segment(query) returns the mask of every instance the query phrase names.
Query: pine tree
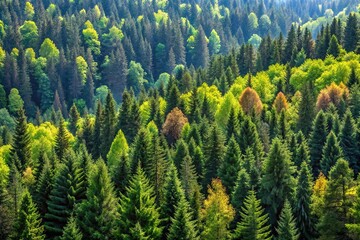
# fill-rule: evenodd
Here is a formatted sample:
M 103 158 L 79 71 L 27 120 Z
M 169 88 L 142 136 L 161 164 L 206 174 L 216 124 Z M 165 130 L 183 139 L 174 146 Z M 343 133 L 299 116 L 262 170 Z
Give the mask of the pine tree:
M 171 164 L 168 171 L 165 182 L 164 187 L 164 191 L 163 198 L 161 202 L 161 206 L 160 211 L 162 219 L 163 219 L 162 224 L 164 227 L 163 232 L 163 236 L 165 236 L 169 233 L 171 218 L 174 218 L 176 210 L 179 205 L 181 200 L 185 198 L 184 192 L 181 186 L 180 180 L 179 180 L 177 171 L 174 165 Z
M 218 174 L 220 178 L 228 193 L 232 193 L 236 184 L 236 182 L 240 169 L 240 163 L 241 157 L 240 150 L 234 137 L 233 135 L 230 139 L 224 158 L 222 162 L 218 171 Z
M 103 114 L 101 133 L 101 155 L 104 159 L 105 158 L 111 146 L 111 144 L 116 134 L 115 130 L 116 126 L 116 120 L 115 101 L 110 90 L 105 100 L 106 102 Z
M 70 109 L 69 116 L 70 119 L 69 124 L 69 128 L 70 132 L 74 135 L 76 135 L 77 127 L 78 122 L 80 118 L 80 115 L 77 108 L 75 104 L 74 103 Z
M 70 218 L 68 221 L 68 222 L 64 228 L 62 236 L 61 235 L 60 240 L 82 240 L 83 237 L 82 234 L 79 229 L 76 223 L 76 219 L 74 217 L 70 217 Z
M 221 180 L 217 179 L 213 179 L 211 185 L 208 189 L 208 196 L 203 203 L 204 207 L 201 213 L 201 219 L 203 223 L 203 230 L 201 234 L 201 238 L 210 240 L 221 239 L 228 239 L 230 236 L 230 232 L 228 228 L 234 217 L 235 213 L 234 209 L 229 202 L 229 198 L 221 182 Z
M 131 179 L 124 195 L 121 195 L 119 213 L 120 211 L 119 230 L 118 234 L 121 239 L 139 239 L 132 233 L 141 228 L 142 234 L 142 239 L 160 239 L 162 233 L 162 229 L 160 226 L 160 222 L 158 210 L 156 207 L 154 192 L 140 166 L 139 166 L 136 173 Z
M 310 138 L 309 143 L 310 149 L 311 165 L 313 170 L 314 176 L 318 176 L 320 169 L 320 162 L 322 158 L 322 153 L 323 147 L 326 141 L 327 133 L 327 126 L 324 112 L 320 111 L 317 115 L 314 121 L 312 129 L 313 129 Z
M 23 195 L 19 212 L 17 220 L 15 224 L 14 235 L 14 239 L 32 239 L 41 240 L 45 239 L 44 230 L 42 223 L 41 218 L 37 210 L 36 206 L 31 197 L 30 193 L 26 190 Z
M 74 152 L 66 152 L 66 154 L 55 178 L 54 182 L 47 204 L 48 207 L 47 212 L 45 215 L 45 229 L 48 237 L 59 237 L 62 233 L 63 227 L 66 225 L 68 217 L 70 216 L 74 209 L 75 204 L 79 202 L 81 193 L 85 187 L 79 180 L 77 175 L 78 171 L 78 164 L 77 159 Z
M 251 188 L 250 177 L 246 170 L 245 169 L 241 169 L 238 174 L 237 181 L 233 192 L 232 193 L 231 198 L 231 202 L 235 210 L 235 217 L 234 222 L 238 222 L 240 219 L 240 213 L 245 199 L 247 195 L 247 194 Z
M 262 183 L 262 191 L 263 201 L 266 205 L 268 209 L 270 220 L 273 226 L 274 226 L 276 222 L 284 203 L 287 198 L 293 198 L 294 189 L 295 185 L 295 180 L 292 175 L 294 172 L 294 168 L 290 159 L 290 154 L 285 144 L 278 139 L 274 139 L 270 150 L 267 158 L 264 163 Z
M 350 111 L 347 111 L 345 114 L 339 138 L 340 140 L 340 145 L 342 148 L 344 156 L 345 159 L 349 161 L 350 166 L 356 176 L 359 171 L 360 165 L 359 167 L 358 161 L 360 158 L 360 151 L 357 145 L 356 136 L 356 128 L 354 120 Z
M 297 226 L 299 230 L 299 239 L 311 239 L 314 237 L 315 229 L 315 223 L 312 216 L 310 209 L 312 190 L 312 177 L 308 165 L 306 161 L 302 162 L 299 174 L 297 181 L 297 186 L 296 190 L 295 199 L 294 214 L 296 217 Z
M 292 210 L 290 203 L 286 200 L 283 208 L 280 215 L 276 230 L 277 234 L 278 234 L 277 239 L 282 240 L 297 240 L 299 239 L 298 228 L 297 230 L 295 219 L 293 215 Z
M 210 134 L 204 147 L 205 147 L 204 156 L 205 154 L 205 166 L 204 164 L 205 173 L 203 186 L 205 186 L 206 187 L 209 183 L 210 184 L 212 179 L 217 177 L 218 175 L 218 170 L 223 160 L 224 150 L 225 152 L 222 136 L 217 126 L 216 125 L 212 127 Z
M 63 161 L 63 159 L 67 150 L 68 150 L 70 146 L 68 133 L 65 127 L 65 124 L 63 118 L 61 118 L 58 130 L 58 132 L 55 139 L 55 152 L 57 156 L 60 161 Z
M 350 14 L 348 17 L 346 25 L 344 32 L 344 47 L 347 52 L 353 51 L 356 49 L 358 42 L 360 38 L 358 28 L 358 20 L 355 14 L 354 13 L 350 13 Z
M 312 80 L 304 84 L 302 88 L 301 93 L 302 97 L 300 102 L 299 109 L 298 129 L 302 131 L 307 137 L 309 133 L 310 133 L 313 120 L 316 114 L 315 113 L 315 105 L 316 99 L 313 90 L 314 88 Z
M 99 160 L 93 168 L 89 175 L 89 185 L 86 194 L 86 199 L 77 205 L 76 211 L 77 223 L 85 239 L 104 239 L 105 236 L 110 239 L 114 239 L 117 229 L 116 219 L 118 218 L 118 201 L 106 166 L 103 160 Z
M 271 233 L 268 214 L 264 214 L 265 210 L 262 208 L 260 200 L 257 199 L 254 191 L 249 191 L 249 192 L 245 200 L 244 205 L 240 214 L 241 216 L 241 220 L 238 224 L 234 234 L 233 239 L 254 240 L 271 240 Z
M 339 143 L 335 134 L 331 131 L 327 137 L 325 145 L 324 145 L 322 158 L 320 163 L 322 172 L 326 175 L 328 175 L 329 171 L 342 156 L 342 151 L 340 147 Z
M 345 160 L 339 159 L 331 170 L 329 174 L 329 180 L 325 192 L 323 209 L 322 210 L 322 215 L 319 220 L 318 229 L 321 235 L 325 239 L 341 239 L 347 235 L 347 230 L 345 226 L 345 223 L 349 222 L 349 211 L 353 204 L 353 195 L 349 194 L 349 190 L 354 187 L 353 175 L 353 171 L 349 167 L 349 163 Z
M 30 163 L 31 155 L 30 142 L 30 138 L 27 127 L 27 122 L 24 109 L 20 109 L 19 113 L 18 111 L 18 116 L 16 120 L 16 126 L 13 138 L 10 154 L 10 158 L 15 158 L 15 154 L 18 160 L 16 163 L 16 166 L 20 172 L 23 172 Z
M 340 52 L 340 45 L 336 36 L 334 35 L 332 35 L 329 45 L 329 48 L 327 50 L 327 54 L 330 55 L 334 56 L 336 58 L 339 56 Z
M 183 197 L 176 208 L 176 211 L 170 227 L 169 232 L 167 239 L 172 240 L 178 239 L 180 238 L 184 240 L 195 240 L 199 239 L 196 224 L 196 222 L 192 220 L 192 214 L 190 210 L 190 207 L 186 200 Z

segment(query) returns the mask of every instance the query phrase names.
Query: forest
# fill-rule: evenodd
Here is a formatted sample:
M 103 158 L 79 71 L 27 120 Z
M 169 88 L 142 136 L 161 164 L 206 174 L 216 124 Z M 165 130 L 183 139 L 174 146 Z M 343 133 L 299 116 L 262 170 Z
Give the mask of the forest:
M 360 6 L 357 0 L 46 0 L 2 0 L 0 4 L 0 239 L 8 240 L 148 240 L 152 239 L 211 240 L 360 240 L 360 58 Z

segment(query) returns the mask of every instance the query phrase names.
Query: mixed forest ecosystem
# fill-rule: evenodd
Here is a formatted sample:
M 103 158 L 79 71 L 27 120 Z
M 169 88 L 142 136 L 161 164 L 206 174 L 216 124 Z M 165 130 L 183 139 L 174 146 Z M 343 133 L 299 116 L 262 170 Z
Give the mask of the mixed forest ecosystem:
M 118 240 L 223 240 L 227 239 L 246 240 L 360 240 L 360 1 L 354 0 L 0 0 L 0 240 Z

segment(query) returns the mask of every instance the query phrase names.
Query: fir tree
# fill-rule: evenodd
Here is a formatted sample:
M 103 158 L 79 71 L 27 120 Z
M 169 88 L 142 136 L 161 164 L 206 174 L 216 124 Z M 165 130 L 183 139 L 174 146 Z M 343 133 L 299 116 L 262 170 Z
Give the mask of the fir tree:
M 119 230 L 118 234 L 121 239 L 140 239 L 132 233 L 139 232 L 135 229 L 141 229 L 142 233 L 142 239 L 160 239 L 162 231 L 160 224 L 158 209 L 156 208 L 154 192 L 140 166 L 139 166 L 136 173 L 130 181 L 125 194 L 121 196 L 120 203 L 120 209 Z
M 273 226 L 276 222 L 284 203 L 287 198 L 293 198 L 294 189 L 295 185 L 295 180 L 292 175 L 295 172 L 290 159 L 290 154 L 285 144 L 278 139 L 274 139 L 269 153 L 267 158 L 264 163 L 264 168 L 263 172 L 264 174 L 262 180 L 262 191 L 263 201 L 267 206 L 269 214 L 270 220 Z
M 295 219 L 293 215 L 291 206 L 289 202 L 285 200 L 284 206 L 281 212 L 277 226 L 276 230 L 277 234 L 278 234 L 277 239 L 282 240 L 297 240 L 299 239 L 298 228 L 297 230 Z
M 185 156 L 189 155 L 189 151 L 188 146 L 185 142 L 185 141 L 181 139 L 177 142 L 176 146 L 176 150 L 175 154 L 173 158 L 174 163 L 178 170 L 180 170 L 180 167 Z
M 238 117 L 234 109 L 235 108 L 231 108 L 228 121 L 226 127 L 226 140 L 228 143 L 230 139 L 233 135 L 237 137 L 239 125 Z
M 250 186 L 254 187 L 254 189 L 258 190 L 260 186 L 261 178 L 261 171 L 257 166 L 255 157 L 251 148 L 247 148 L 244 155 L 243 156 L 243 160 L 241 164 L 242 168 L 244 168 L 249 175 L 250 179 Z
M 330 55 L 334 56 L 336 58 L 339 56 L 340 52 L 340 45 L 336 36 L 334 35 L 332 35 L 329 45 L 329 48 L 327 50 L 327 54 Z
M 136 170 L 139 165 L 144 169 L 148 169 L 152 156 L 150 155 L 151 151 L 151 148 L 150 137 L 146 129 L 142 128 L 143 129 L 140 129 L 134 141 L 132 151 L 133 151 L 131 155 L 131 172 L 134 173 L 138 170 Z
M 89 186 L 86 193 L 86 199 L 79 204 L 76 209 L 77 223 L 85 239 L 104 239 L 105 236 L 110 239 L 114 239 L 117 229 L 116 219 L 119 217 L 117 210 L 118 206 L 118 201 L 105 163 L 100 159 L 93 168 L 89 175 Z
M 315 96 L 313 91 L 314 87 L 312 81 L 308 81 L 303 85 L 302 90 L 301 92 L 302 96 L 299 107 L 299 117 L 297 127 L 298 125 L 298 129 L 302 131 L 307 137 L 309 133 L 310 133 L 313 120 L 316 114 L 315 113 L 315 103 L 316 101 Z
M 68 222 L 64 228 L 62 236 L 61 235 L 60 240 L 82 240 L 83 237 L 82 234 L 79 229 L 76 223 L 76 219 L 74 217 L 70 217 L 70 218 L 68 221 Z
M 312 129 L 313 129 L 310 137 L 309 144 L 310 148 L 311 164 L 313 170 L 314 176 L 318 176 L 320 169 L 320 162 L 322 158 L 322 153 L 323 147 L 326 141 L 327 133 L 327 126 L 324 112 L 320 111 L 317 115 L 314 121 Z
M 339 143 L 335 134 L 331 131 L 329 135 L 327 137 L 325 145 L 324 145 L 322 158 L 320 163 L 322 172 L 327 176 L 330 170 L 333 166 L 334 166 L 338 159 L 342 157 L 342 151 L 339 145 Z
M 101 133 L 101 155 L 104 159 L 105 158 L 111 146 L 111 144 L 116 134 L 115 130 L 116 126 L 116 118 L 115 105 L 115 101 L 110 90 L 106 98 L 106 102 L 103 114 Z
M 48 209 L 45 215 L 45 229 L 48 237 L 52 238 L 61 236 L 63 228 L 66 225 L 68 217 L 72 214 L 75 205 L 80 199 L 80 194 L 85 187 L 79 180 L 77 175 L 78 171 L 78 166 L 77 159 L 74 153 L 69 151 L 63 159 L 63 163 L 60 167 L 56 175 L 52 189 L 50 193 L 49 199 L 47 202 Z
M 178 239 L 189 240 L 195 240 L 199 239 L 197 230 L 196 226 L 196 222 L 192 220 L 192 216 L 189 205 L 186 200 L 182 198 L 179 203 L 176 209 L 176 211 L 170 227 L 169 232 L 167 239 L 172 240 Z
M 224 158 L 220 166 L 218 173 L 219 176 L 228 193 L 232 193 L 236 184 L 237 177 L 240 170 L 240 163 L 241 157 L 240 150 L 236 141 L 233 135 L 230 139 Z
M 237 222 L 240 220 L 240 213 L 245 199 L 248 193 L 251 188 L 250 177 L 246 170 L 244 169 L 243 169 L 239 171 L 236 184 L 231 196 L 231 202 L 235 210 L 235 217 L 234 221 Z
M 294 215 L 296 216 L 297 227 L 299 230 L 299 239 L 313 239 L 315 232 L 315 228 L 314 226 L 315 222 L 310 211 L 311 198 L 312 192 L 312 177 L 308 165 L 305 160 L 301 165 L 299 175 L 297 181 L 297 185 L 295 197 Z
M 205 158 L 205 163 L 204 167 L 205 171 L 204 180 L 204 185 L 205 187 L 210 183 L 212 179 L 217 177 L 218 175 L 218 170 L 220 166 L 223 159 L 224 151 L 224 145 L 221 133 L 217 126 L 215 126 L 217 125 L 213 126 L 209 136 L 208 137 L 205 147 L 205 152 L 204 150 Z
M 27 127 L 27 122 L 24 109 L 20 109 L 19 113 L 18 111 L 18 116 L 16 120 L 16 126 L 11 147 L 10 156 L 10 158 L 15 158 L 15 154 L 18 160 L 16 163 L 16 166 L 20 172 L 23 172 L 30 163 L 31 155 L 30 142 L 30 138 Z
M 307 142 L 305 140 L 301 142 L 297 148 L 293 153 L 296 153 L 294 158 L 294 156 L 293 155 L 294 162 L 299 170 L 302 163 L 303 162 L 307 162 L 305 163 L 310 164 L 310 154 Z
M 192 159 L 188 154 L 187 156 L 185 156 L 182 162 L 180 172 L 182 185 L 185 192 L 185 195 L 188 200 L 191 200 L 191 198 L 200 187 L 198 184 L 197 179 L 196 171 Z
M 70 119 L 69 124 L 69 128 L 70 132 L 74 135 L 76 135 L 77 127 L 78 122 L 80 118 L 80 115 L 77 108 L 75 104 L 74 103 L 70 109 L 69 116 Z
M 241 220 L 238 224 L 234 234 L 233 239 L 256 240 L 271 240 L 271 233 L 268 214 L 264 214 L 265 210 L 262 208 L 260 200 L 257 199 L 254 191 L 249 191 L 248 195 L 245 200 L 244 205 L 240 214 L 241 216 Z
M 344 32 L 344 47 L 347 52 L 354 51 L 356 48 L 359 40 L 358 21 L 358 20 L 355 14 L 354 13 L 350 13 L 350 14 L 348 17 L 346 25 Z
M 14 235 L 14 239 L 32 239 L 41 240 L 45 239 L 44 230 L 44 226 L 43 228 L 41 218 L 29 192 L 26 190 L 23 195 L 19 212 L 17 220 L 15 224 Z
M 63 161 L 63 159 L 67 150 L 68 150 L 70 146 L 68 133 L 65 127 L 65 124 L 63 118 L 61 118 L 58 130 L 58 132 L 55 139 L 55 152 L 57 156 L 60 161 Z
M 102 106 L 100 101 L 97 102 L 96 116 L 94 126 L 93 137 L 92 135 L 93 148 L 91 151 L 94 158 L 94 159 L 98 159 L 101 155 L 101 128 L 103 120 L 103 113 Z
M 205 67 L 208 65 L 209 61 L 209 51 L 205 33 L 202 27 L 203 26 L 199 26 L 198 31 L 195 38 L 195 43 L 193 57 L 192 62 L 193 64 L 196 68 L 201 67 Z
M 52 188 L 53 178 L 53 171 L 49 161 L 46 157 L 45 160 L 43 164 L 42 170 L 39 177 L 36 185 L 36 189 L 34 197 L 35 202 L 36 201 L 39 211 L 42 216 L 46 213 L 48 206 L 47 207 L 47 202 L 49 199 L 50 193 Z

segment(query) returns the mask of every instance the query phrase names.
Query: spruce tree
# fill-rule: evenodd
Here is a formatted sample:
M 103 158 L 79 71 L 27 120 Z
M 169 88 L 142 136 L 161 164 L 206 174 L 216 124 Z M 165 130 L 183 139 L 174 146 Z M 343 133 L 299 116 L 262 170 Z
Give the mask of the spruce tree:
M 101 130 L 101 157 L 105 158 L 111 146 L 111 144 L 116 134 L 115 130 L 116 126 L 116 121 L 115 101 L 114 99 L 111 92 L 109 91 L 105 101 L 105 107 L 103 113 L 102 125 Z
M 23 172 L 30 163 L 31 155 L 30 142 L 30 138 L 27 127 L 27 122 L 24 109 L 20 109 L 19 113 L 18 111 L 18 116 L 16 120 L 16 126 L 11 147 L 10 154 L 10 158 L 15 158 L 15 154 L 18 160 L 16 163 L 16 166 L 21 173 Z
M 62 236 L 61 235 L 60 240 L 82 240 L 83 237 L 82 234 L 79 229 L 76 223 L 76 219 L 74 217 L 70 217 L 70 218 L 68 221 L 68 222 L 64 228 Z
M 205 33 L 201 25 L 200 25 L 198 29 L 198 31 L 195 38 L 195 43 L 193 57 L 192 62 L 193 64 L 196 68 L 201 67 L 205 67 L 208 65 L 209 61 L 209 51 Z
M 343 154 L 338 141 L 336 135 L 331 131 L 329 135 L 327 137 L 325 145 L 324 145 L 322 158 L 320 163 L 322 172 L 327 176 L 330 170 L 335 164 L 339 158 L 341 158 Z
M 345 223 L 349 222 L 349 211 L 353 204 L 352 196 L 348 194 L 350 189 L 354 188 L 353 171 L 349 168 L 349 163 L 345 160 L 339 159 L 331 170 L 329 174 L 329 180 L 326 187 L 325 192 L 323 209 L 321 209 L 323 214 L 320 218 L 319 223 L 317 227 L 321 235 L 325 239 L 341 239 L 347 235 L 347 230 L 345 226 Z
M 18 216 L 15 225 L 14 231 L 14 235 L 13 239 L 32 239 L 41 240 L 45 239 L 44 229 L 40 215 L 37 210 L 35 203 L 34 203 L 30 194 L 28 190 L 25 190 L 22 198 Z
M 301 95 L 302 97 L 299 106 L 299 117 L 297 125 L 299 130 L 300 130 L 307 136 L 308 136 L 311 130 L 312 123 L 314 118 L 316 114 L 315 112 L 315 108 L 316 98 L 315 98 L 313 82 L 309 81 L 304 83 L 301 90 Z
M 103 160 L 99 160 L 92 169 L 89 175 L 89 185 L 86 194 L 86 200 L 84 200 L 78 205 L 76 209 L 77 223 L 85 239 L 89 239 L 93 240 L 98 239 L 104 239 L 105 235 L 109 239 L 114 239 L 116 235 L 117 227 L 116 221 L 119 216 L 117 211 L 118 209 L 118 202 L 106 165 Z
M 57 156 L 60 161 L 63 161 L 63 159 L 67 150 L 68 150 L 70 146 L 68 133 L 65 127 L 65 124 L 63 118 L 61 118 L 58 130 L 58 132 L 55 139 L 55 152 Z
M 289 152 L 285 144 L 278 139 L 274 139 L 270 150 L 267 158 L 264 163 L 262 183 L 262 191 L 263 201 L 266 205 L 269 213 L 270 221 L 274 227 L 275 224 L 279 215 L 284 203 L 287 198 L 293 198 L 295 184 L 295 180 L 292 175 L 294 172 L 294 168 L 291 161 Z
M 310 154 L 307 142 L 305 140 L 300 143 L 300 144 L 297 148 L 295 153 L 296 153 L 294 160 L 293 161 L 299 170 L 302 163 L 303 162 L 307 162 L 305 163 L 310 164 Z
M 236 184 L 236 182 L 240 169 L 240 165 L 241 157 L 240 150 L 234 137 L 233 135 L 230 139 L 224 158 L 220 166 L 218 173 L 219 176 L 228 193 L 232 193 Z
M 295 219 L 293 215 L 292 210 L 290 203 L 286 200 L 283 208 L 280 215 L 277 226 L 276 231 L 278 235 L 277 238 L 279 240 L 297 240 L 299 239 L 298 228 L 297 230 Z
M 171 220 L 171 224 L 167 238 L 169 240 L 173 240 L 181 238 L 181 239 L 186 240 L 195 240 L 199 239 L 196 224 L 196 222 L 192 220 L 192 215 L 189 204 L 187 202 L 183 197 L 176 208 L 176 211 L 174 216 Z
M 36 191 L 35 189 L 34 199 L 37 204 L 39 211 L 42 216 L 46 213 L 48 206 L 47 207 L 47 202 L 49 199 L 50 193 L 52 188 L 53 178 L 53 171 L 50 164 L 49 160 L 47 158 L 45 159 L 43 167 L 36 185 Z
M 79 202 L 81 193 L 85 187 L 79 180 L 78 171 L 78 164 L 77 159 L 74 152 L 68 151 L 64 157 L 63 162 L 60 166 L 58 171 L 55 175 L 54 183 L 47 203 L 48 208 L 45 217 L 45 227 L 46 233 L 48 237 L 53 238 L 61 236 L 63 228 L 66 225 L 68 217 L 72 214 L 75 204 Z
M 132 149 L 131 158 L 131 173 L 136 173 L 137 169 L 139 165 L 144 169 L 148 169 L 152 156 L 150 155 L 151 153 L 151 140 L 149 135 L 146 129 L 142 128 L 143 129 L 140 129 L 136 137 L 135 138 Z
M 189 151 L 187 143 L 184 140 L 180 139 L 176 144 L 176 150 L 175 154 L 173 158 L 174 163 L 178 170 L 180 170 L 180 167 L 185 156 L 189 155 Z
M 196 173 L 195 167 L 192 160 L 192 158 L 188 155 L 184 157 L 184 158 L 181 165 L 180 172 L 181 180 L 183 188 L 185 192 L 185 195 L 188 200 L 191 200 L 191 198 L 195 193 L 196 191 L 200 189 L 200 186 L 199 186 L 197 181 L 198 177 Z
M 241 164 L 242 168 L 244 168 L 249 175 L 250 179 L 250 186 L 252 186 L 255 190 L 259 190 L 261 179 L 261 169 L 259 169 L 257 163 L 256 165 L 256 160 L 252 149 L 248 147 L 243 156 L 243 160 Z
M 295 197 L 294 214 L 296 217 L 297 227 L 299 230 L 299 239 L 313 239 L 315 232 L 315 222 L 312 216 L 310 208 L 312 191 L 312 178 L 311 173 L 309 169 L 307 161 L 303 161 L 300 170 L 297 181 L 297 185 Z
M 102 106 L 100 101 L 98 101 L 97 104 L 96 112 L 96 116 L 94 126 L 93 136 L 92 137 L 93 147 L 91 151 L 92 155 L 94 159 L 98 159 L 101 155 L 101 142 L 102 144 L 101 135 L 101 128 L 103 120 L 103 113 Z
M 246 170 L 244 169 L 243 169 L 239 171 L 235 187 L 233 192 L 232 193 L 231 198 L 231 202 L 235 210 L 235 217 L 234 221 L 237 222 L 240 220 L 240 213 L 246 197 L 252 185 L 250 183 L 250 177 Z
M 345 114 L 341 129 L 339 138 L 340 140 L 340 145 L 342 148 L 344 156 L 345 159 L 349 161 L 350 166 L 356 176 L 359 171 L 360 166 L 358 162 L 360 158 L 360 151 L 357 145 L 356 136 L 356 128 L 354 120 L 350 111 L 348 110 Z
M 330 55 L 334 56 L 336 58 L 339 56 L 340 52 L 340 45 L 336 36 L 334 35 L 332 35 L 329 45 L 329 48 L 327 50 L 327 54 Z
M 130 137 L 131 125 L 131 113 L 133 101 L 132 96 L 127 90 L 125 90 L 122 96 L 122 102 L 119 114 L 118 122 L 117 131 L 120 129 L 123 131 L 126 138 L 127 139 L 131 138 Z
M 320 162 L 322 158 L 322 155 L 323 147 L 326 141 L 327 135 L 327 126 L 324 112 L 320 111 L 317 115 L 315 119 L 313 124 L 312 131 L 309 142 L 310 149 L 311 165 L 313 170 L 314 176 L 318 176 L 320 169 Z
M 205 170 L 203 186 L 206 188 L 213 178 L 216 178 L 218 175 L 218 170 L 223 160 L 224 150 L 225 152 L 223 139 L 221 134 L 220 131 L 216 125 L 214 126 L 213 126 L 204 147 L 205 162 L 204 168 Z
M 78 122 L 80 118 L 80 115 L 77 108 L 75 104 L 74 103 L 70 109 L 69 116 L 69 128 L 70 132 L 74 135 L 76 135 L 77 127 Z
M 265 214 L 265 211 L 261 205 L 261 201 L 257 199 L 254 191 L 249 191 L 249 192 L 245 200 L 244 205 L 240 214 L 241 216 L 241 220 L 238 224 L 233 236 L 233 239 L 240 240 L 240 239 L 245 240 L 271 240 L 271 233 L 268 214 Z
M 160 226 L 160 222 L 158 210 L 156 207 L 155 200 L 154 191 L 140 166 L 138 166 L 137 171 L 130 181 L 125 194 L 121 194 L 119 213 L 120 213 L 118 234 L 121 239 L 140 239 L 136 236 L 134 236 L 133 232 L 138 232 L 137 229 L 141 229 L 142 235 L 142 239 L 160 239 L 162 233 L 162 229 Z
M 359 40 L 360 38 L 358 28 L 358 21 L 357 17 L 355 13 L 350 13 L 347 20 L 346 26 L 344 32 L 344 47 L 347 52 L 354 51 L 355 51 L 356 48 Z
M 234 109 L 235 108 L 231 108 L 228 121 L 226 127 L 226 142 L 230 142 L 229 141 L 232 136 L 237 136 L 238 134 L 239 124 L 238 117 Z

